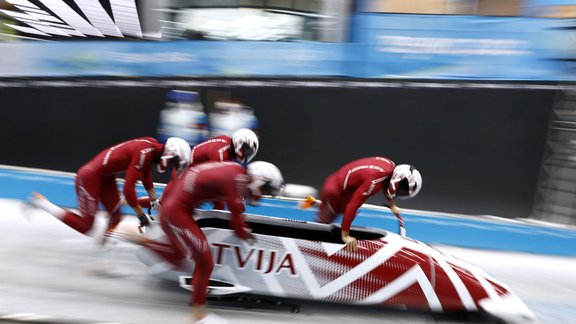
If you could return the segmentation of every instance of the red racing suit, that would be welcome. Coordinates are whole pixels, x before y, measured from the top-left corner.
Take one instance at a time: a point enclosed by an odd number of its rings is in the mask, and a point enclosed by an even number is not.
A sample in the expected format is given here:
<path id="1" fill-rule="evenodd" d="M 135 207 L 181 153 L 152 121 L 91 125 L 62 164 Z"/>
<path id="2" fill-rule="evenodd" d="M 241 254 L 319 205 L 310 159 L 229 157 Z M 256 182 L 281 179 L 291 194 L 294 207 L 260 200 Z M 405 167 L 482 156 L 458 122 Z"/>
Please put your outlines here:
<path id="1" fill-rule="evenodd" d="M 247 190 L 248 178 L 246 174 L 246 169 L 236 162 L 207 162 L 189 168 L 178 177 L 172 179 L 170 187 L 164 191 L 160 213 L 160 222 L 162 229 L 170 240 L 169 244 L 152 241 L 145 245 L 177 268 L 181 267 L 184 259 L 192 259 L 196 262 L 192 277 L 192 305 L 201 305 L 206 304 L 207 288 L 214 265 L 209 244 L 204 234 L 192 217 L 197 206 L 204 202 L 218 200 L 225 201 L 231 216 L 230 225 L 240 239 L 249 239 L 249 234 L 243 219 L 244 206 L 243 201 L 243 193 Z"/>
<path id="2" fill-rule="evenodd" d="M 198 144 L 192 148 L 191 157 L 191 165 L 196 165 L 203 162 L 228 161 L 233 161 L 235 158 L 235 153 L 232 147 L 232 139 L 228 136 L 224 135 L 220 135 Z M 224 203 L 220 201 L 213 201 L 214 209 L 223 210 L 224 208 Z"/>
<path id="3" fill-rule="evenodd" d="M 114 227 L 120 222 L 120 211 L 121 201 L 116 181 L 116 175 L 125 171 L 125 181 L 123 192 L 126 202 L 132 207 L 138 204 L 135 187 L 136 183 L 139 179 L 147 190 L 153 188 L 152 171 L 153 165 L 162 154 L 164 146 L 155 139 L 150 137 L 143 137 L 127 141 L 105 149 L 78 170 L 75 181 L 75 188 L 80 216 L 68 210 L 62 221 L 77 231 L 83 234 L 87 233 L 93 226 L 95 215 L 98 210 L 99 201 L 110 215 L 109 229 Z"/>
<path id="4" fill-rule="evenodd" d="M 235 158 L 235 154 L 232 147 L 232 139 L 224 135 L 217 136 L 194 146 L 191 151 L 191 155 L 190 166 L 194 166 L 206 162 L 214 162 L 233 161 Z M 140 197 L 138 200 L 139 204 L 144 208 L 150 208 L 150 201 L 149 197 Z M 177 171 L 173 171 L 171 180 L 168 183 L 164 191 L 165 193 L 172 185 L 173 179 L 178 177 Z M 214 209 L 223 210 L 224 208 L 224 203 L 220 201 L 213 201 Z"/>
<path id="5" fill-rule="evenodd" d="M 369 158 L 364 158 L 353 161 L 343 166 L 337 171 L 330 175 L 325 181 L 322 189 L 320 198 L 322 202 L 320 206 L 317 221 L 321 223 L 331 223 L 341 213 L 343 213 L 342 226 L 342 231 L 349 231 L 352 223 L 356 216 L 358 210 L 366 201 L 370 197 L 374 195 L 383 188 L 384 194 L 390 180 L 390 177 L 395 167 L 395 163 L 389 159 L 384 157 L 371 157 Z"/>
<path id="6" fill-rule="evenodd" d="M 214 161 L 230 161 L 234 160 L 235 156 L 232 146 L 232 140 L 230 137 L 223 135 L 217 136 L 208 140 L 198 144 L 192 148 L 190 165 L 196 165 L 203 162 Z"/>

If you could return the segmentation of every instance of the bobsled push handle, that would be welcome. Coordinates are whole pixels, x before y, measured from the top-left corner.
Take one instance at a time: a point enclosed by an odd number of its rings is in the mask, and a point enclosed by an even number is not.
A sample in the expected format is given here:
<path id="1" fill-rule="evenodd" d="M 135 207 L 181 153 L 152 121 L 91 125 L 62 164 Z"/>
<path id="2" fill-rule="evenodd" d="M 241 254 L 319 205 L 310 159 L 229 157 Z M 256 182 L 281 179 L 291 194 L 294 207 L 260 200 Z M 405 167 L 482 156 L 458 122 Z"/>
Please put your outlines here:
<path id="1" fill-rule="evenodd" d="M 399 228 L 399 234 L 401 237 L 405 237 L 406 236 L 406 232 L 405 223 L 401 214 L 396 214 L 397 220 L 398 218 Z"/>
<path id="2" fill-rule="evenodd" d="M 406 235 L 406 230 L 405 223 L 401 214 L 400 210 L 393 202 L 389 201 L 388 201 L 383 205 L 387 208 L 395 215 L 398 221 L 399 228 L 398 233 L 401 237 L 405 237 Z"/>

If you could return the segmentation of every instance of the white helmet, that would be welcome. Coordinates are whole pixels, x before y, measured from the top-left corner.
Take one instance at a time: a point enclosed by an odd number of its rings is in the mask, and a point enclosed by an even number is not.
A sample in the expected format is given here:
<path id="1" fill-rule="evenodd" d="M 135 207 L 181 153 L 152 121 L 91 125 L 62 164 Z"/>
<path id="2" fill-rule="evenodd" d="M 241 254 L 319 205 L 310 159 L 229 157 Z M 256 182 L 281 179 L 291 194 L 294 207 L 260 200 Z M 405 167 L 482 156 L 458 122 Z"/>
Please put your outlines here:
<path id="1" fill-rule="evenodd" d="M 169 137 L 164 146 L 164 150 L 159 162 L 157 165 L 157 171 L 161 173 L 165 172 L 172 162 L 175 166 L 176 170 L 179 172 L 186 168 L 190 163 L 191 154 L 191 150 L 190 146 L 186 141 L 181 138 L 175 137 Z"/>
<path id="2" fill-rule="evenodd" d="M 259 141 L 255 133 L 249 129 L 243 128 L 234 132 L 232 136 L 232 142 L 234 147 L 234 151 L 236 156 L 236 161 L 242 164 L 248 163 L 253 159 L 256 154 L 258 150 L 259 145 Z"/>
<path id="3" fill-rule="evenodd" d="M 256 197 L 259 197 L 263 195 L 267 195 L 276 196 L 280 194 L 284 186 L 284 179 L 279 169 L 274 165 L 270 163 L 262 161 L 257 161 L 250 163 L 247 167 L 247 172 L 251 179 L 248 185 L 252 195 Z"/>
<path id="4" fill-rule="evenodd" d="M 392 198 L 397 198 L 401 199 L 414 197 L 418 194 L 422 187 L 422 178 L 420 172 L 411 165 L 401 164 L 395 167 L 393 171 L 387 191 L 387 195 Z"/>

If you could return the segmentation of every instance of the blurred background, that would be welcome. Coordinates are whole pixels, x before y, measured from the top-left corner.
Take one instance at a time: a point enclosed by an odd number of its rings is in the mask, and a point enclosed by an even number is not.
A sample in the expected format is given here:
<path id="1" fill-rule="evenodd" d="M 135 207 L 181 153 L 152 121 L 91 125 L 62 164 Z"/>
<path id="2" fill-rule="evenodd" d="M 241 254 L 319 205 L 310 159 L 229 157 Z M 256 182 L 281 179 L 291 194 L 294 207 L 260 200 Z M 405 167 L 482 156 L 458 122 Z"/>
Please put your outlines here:
<path id="1" fill-rule="evenodd" d="M 534 219 L 576 225 L 576 0 L 210 0 L 0 0 L 0 101 L 4 122 L 0 130 L 0 164 L 41 168 L 73 172 L 103 148 L 136 136 L 154 136 L 161 140 L 177 135 L 193 144 L 244 126 L 257 131 L 262 143 L 256 159 L 269 161 L 279 166 L 288 182 L 321 188 L 324 178 L 343 164 L 360 157 L 382 155 L 400 163 L 412 163 L 423 173 L 424 189 L 417 198 L 401 202 L 399 207 L 454 213 Z M 385 201 L 381 195 L 371 201 L 377 205 Z"/>

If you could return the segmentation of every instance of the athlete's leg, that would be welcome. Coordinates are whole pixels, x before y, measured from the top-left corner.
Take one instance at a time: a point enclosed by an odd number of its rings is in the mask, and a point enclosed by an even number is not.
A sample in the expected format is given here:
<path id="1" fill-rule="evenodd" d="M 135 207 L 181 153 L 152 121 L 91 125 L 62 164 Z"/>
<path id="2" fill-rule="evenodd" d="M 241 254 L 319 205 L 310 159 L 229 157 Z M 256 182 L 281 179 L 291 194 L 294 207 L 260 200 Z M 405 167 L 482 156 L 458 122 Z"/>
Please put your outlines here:
<path id="1" fill-rule="evenodd" d="M 192 284 L 193 288 L 192 305 L 203 305 L 206 303 L 207 289 L 209 281 L 214 265 L 210 248 L 207 239 L 201 229 L 188 213 L 188 212 L 182 209 L 175 209 L 170 208 L 169 210 L 163 209 L 161 216 L 161 223 L 163 229 L 169 237 L 172 244 L 188 259 L 193 259 L 195 263 L 195 267 L 192 276 Z"/>
<path id="2" fill-rule="evenodd" d="M 192 306 L 191 315 L 196 322 L 211 314 L 206 308 L 207 290 L 214 264 L 209 244 L 204 234 L 187 210 L 179 207 L 163 206 L 160 212 L 160 223 L 163 231 L 169 239 L 169 243 L 163 243 L 140 236 L 137 243 L 145 246 L 153 251 L 164 259 L 172 264 L 176 269 L 183 270 L 185 259 L 193 259 L 195 264 L 192 276 L 192 289 L 191 302 Z"/>
<path id="3" fill-rule="evenodd" d="M 328 177 L 325 182 L 321 194 L 321 204 L 318 213 L 317 222 L 322 223 L 328 224 L 333 222 L 341 211 L 340 205 L 341 207 L 342 195 L 340 189 L 338 186 L 334 177 Z"/>
<path id="4" fill-rule="evenodd" d="M 100 182 L 96 176 L 80 169 L 75 180 L 75 188 L 77 195 L 77 202 L 80 215 L 69 210 L 64 209 L 52 203 L 40 194 L 34 193 L 29 202 L 36 207 L 44 210 L 63 222 L 64 223 L 82 234 L 86 234 L 92 227 L 95 215 L 98 210 L 98 201 Z"/>
<path id="5" fill-rule="evenodd" d="M 108 212 L 110 219 L 109 217 L 108 225 L 106 231 L 109 232 L 113 230 L 120 222 L 121 218 L 121 209 L 122 201 L 119 194 L 117 186 L 115 177 L 107 177 L 103 182 L 102 187 L 101 198 L 101 202 L 104 208 Z"/>
<path id="6" fill-rule="evenodd" d="M 101 190 L 101 182 L 98 176 L 91 172 L 80 169 L 75 180 L 75 187 L 77 195 L 77 202 L 79 211 L 79 215 L 69 210 L 64 217 L 63 222 L 77 231 L 83 234 L 85 234 L 91 230 L 95 220 L 95 216 L 98 210 L 99 197 Z"/>

